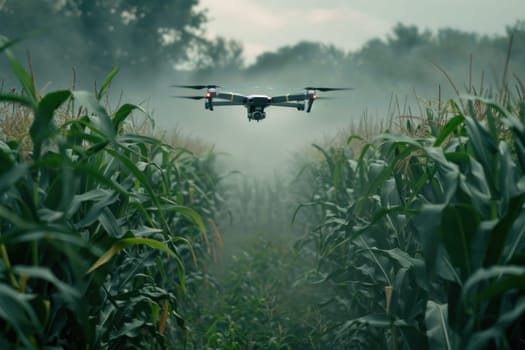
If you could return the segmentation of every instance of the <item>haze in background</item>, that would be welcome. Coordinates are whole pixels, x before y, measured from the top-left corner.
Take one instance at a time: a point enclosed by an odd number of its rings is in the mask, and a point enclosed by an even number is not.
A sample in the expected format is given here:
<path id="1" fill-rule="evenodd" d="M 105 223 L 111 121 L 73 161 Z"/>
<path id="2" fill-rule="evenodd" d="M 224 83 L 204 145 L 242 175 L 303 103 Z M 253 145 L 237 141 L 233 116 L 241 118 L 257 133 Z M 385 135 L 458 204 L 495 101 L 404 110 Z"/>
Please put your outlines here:
<path id="1" fill-rule="evenodd" d="M 384 0 L 376 1 L 360 0 L 356 1 L 334 0 L 321 1 L 303 0 L 278 1 L 228 0 L 227 5 L 223 2 L 212 0 L 202 0 L 200 6 L 208 11 L 207 38 L 211 40 L 217 35 L 238 40 L 242 43 L 247 65 L 255 64 L 258 56 L 304 40 L 331 44 L 346 52 L 358 51 L 370 40 L 376 38 L 387 39 L 396 23 L 413 24 L 422 30 L 429 29 L 434 32 L 446 27 L 488 35 L 504 35 L 506 26 L 514 24 L 525 11 L 525 1 L 513 0 L 496 2 L 468 0 L 464 1 L 444 0 L 419 1 L 409 0 L 394 1 Z M 437 79 L 430 85 L 425 82 L 391 82 L 379 84 L 386 89 L 378 89 L 376 77 L 371 75 L 368 80 L 362 76 L 357 80 L 342 81 L 335 71 L 332 75 L 316 70 L 316 62 L 312 59 L 310 69 L 305 69 L 302 79 L 283 77 L 281 67 L 276 67 L 273 74 L 269 68 L 265 73 L 266 77 L 257 76 L 253 81 L 232 81 L 218 72 L 209 76 L 218 77 L 220 81 L 203 78 L 202 83 L 218 83 L 226 85 L 227 89 L 247 93 L 273 94 L 315 83 L 323 85 L 337 84 L 356 87 L 355 91 L 343 93 L 325 94 L 339 97 L 334 101 L 317 101 L 311 114 L 301 113 L 291 109 L 267 108 L 267 119 L 259 123 L 247 123 L 245 109 L 228 107 L 211 112 L 205 111 L 201 101 L 173 101 L 174 107 L 191 115 L 190 119 L 182 117 L 179 121 L 181 127 L 216 144 L 220 148 L 232 154 L 232 159 L 241 161 L 238 166 L 245 171 L 268 175 L 288 162 L 294 152 L 348 127 L 350 123 L 357 122 L 365 112 L 371 119 L 387 117 L 387 110 L 394 93 L 403 104 L 406 97 L 415 111 L 415 94 L 422 94 L 428 98 L 436 98 L 439 83 L 447 92 L 449 85 L 445 78 L 430 62 L 426 62 L 428 71 L 434 71 Z M 464 55 L 461 59 L 464 63 L 462 77 L 467 78 L 468 55 Z M 239 84 L 253 88 L 238 89 Z M 448 62 L 438 62 L 446 68 Z"/>
<path id="2" fill-rule="evenodd" d="M 525 11 L 525 0 L 486 1 L 472 0 L 428 0 L 424 1 L 410 0 L 352 0 L 326 0 L 322 1 L 312 0 L 267 0 L 263 1 L 251 0 L 200 0 L 200 8 L 208 10 L 207 37 L 211 39 L 218 35 L 239 40 L 243 43 L 245 56 L 248 63 L 254 62 L 256 57 L 266 51 L 272 51 L 282 46 L 290 45 L 303 40 L 316 41 L 334 45 L 345 50 L 358 50 L 371 38 L 386 38 L 396 23 L 403 23 L 425 29 L 435 30 L 449 27 L 464 31 L 482 34 L 503 34 L 506 26 L 522 18 Z"/>
<path id="3" fill-rule="evenodd" d="M 436 103 L 440 89 L 442 102 L 456 95 L 438 65 L 453 77 L 461 92 L 467 91 L 466 82 L 470 81 L 476 87 L 500 84 L 510 33 L 516 31 L 508 76 L 525 76 L 525 22 L 517 22 L 519 15 L 525 13 L 525 1 L 507 0 L 498 2 L 450 1 L 310 1 L 198 0 L 124 0 L 120 1 L 58 0 L 0 0 L 0 33 L 14 37 L 48 25 L 50 17 L 54 19 L 50 32 L 22 41 L 14 49 L 23 61 L 26 48 L 30 50 L 39 89 L 49 91 L 71 86 L 73 67 L 76 73 L 75 88 L 92 90 L 94 79 L 99 84 L 115 63 L 122 67 L 112 86 L 112 99 L 117 100 L 122 92 L 122 102 L 141 103 L 151 113 L 158 127 L 167 133 L 175 129 L 216 146 L 216 150 L 227 153 L 229 166 L 250 174 L 270 177 L 291 162 L 295 153 L 356 123 L 366 114 L 370 121 L 384 119 L 393 114 L 421 114 L 426 103 Z M 248 123 L 244 107 L 222 107 L 212 112 L 205 110 L 203 101 L 173 99 L 171 95 L 204 94 L 204 91 L 174 89 L 171 84 L 221 84 L 225 91 L 271 95 L 299 92 L 307 85 L 355 87 L 353 91 L 318 94 L 336 99 L 316 101 L 310 115 L 290 108 L 268 107 L 266 120 Z M 0 80 L 8 78 L 9 67 L 0 60 Z M 10 12 L 1 11 L 7 4 L 14 9 Z"/>

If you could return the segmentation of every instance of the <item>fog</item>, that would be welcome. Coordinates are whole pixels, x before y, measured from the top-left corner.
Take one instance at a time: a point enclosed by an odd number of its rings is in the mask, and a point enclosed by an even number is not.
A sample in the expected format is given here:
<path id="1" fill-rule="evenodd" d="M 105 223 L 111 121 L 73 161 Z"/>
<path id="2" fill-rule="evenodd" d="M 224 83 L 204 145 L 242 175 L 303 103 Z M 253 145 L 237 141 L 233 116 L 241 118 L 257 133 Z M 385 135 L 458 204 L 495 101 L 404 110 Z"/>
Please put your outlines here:
<path id="1" fill-rule="evenodd" d="M 352 92 L 329 94 L 339 100 L 320 100 L 315 102 L 311 114 L 293 108 L 271 107 L 266 108 L 266 119 L 259 121 L 248 121 L 246 108 L 242 106 L 233 106 L 215 107 L 214 111 L 205 110 L 203 101 L 177 99 L 158 93 L 150 97 L 150 103 L 155 107 L 154 116 L 159 127 L 167 129 L 179 127 L 187 134 L 214 145 L 217 151 L 226 153 L 223 159 L 237 169 L 249 174 L 268 176 L 279 170 L 292 158 L 294 153 L 302 149 L 310 143 L 323 137 L 335 134 L 338 129 L 347 127 L 352 118 L 358 118 L 359 114 L 355 113 L 352 104 L 361 94 Z M 233 91 L 245 94 L 255 94 L 278 95 L 301 90 L 267 89 L 254 87 L 253 89 L 222 89 L 226 91 Z M 171 89 L 159 87 L 157 91 L 165 91 Z M 172 92 L 180 94 L 179 88 Z M 302 86 L 299 82 L 294 86 Z"/>
<path id="2" fill-rule="evenodd" d="M 279 172 L 293 159 L 295 154 L 308 148 L 310 144 L 330 137 L 356 123 L 365 115 L 370 120 L 382 120 L 399 114 L 422 115 L 426 104 L 456 98 L 455 87 L 462 93 L 485 90 L 485 95 L 490 96 L 487 86 L 500 87 L 505 67 L 509 78 L 515 83 L 513 75 L 521 76 L 524 70 L 522 63 L 525 58 L 525 22 L 509 23 L 503 34 L 489 36 L 448 28 L 431 31 L 408 25 L 398 24 L 381 38 L 370 38 L 361 48 L 349 50 L 321 42 L 293 42 L 258 55 L 253 63 L 246 64 L 242 49 L 244 43 L 223 39 L 182 38 L 170 52 L 166 44 L 159 48 L 131 31 L 155 28 L 170 22 L 169 16 L 156 14 L 158 23 L 151 19 L 145 24 L 136 19 L 137 28 L 133 28 L 119 16 L 100 19 L 87 16 L 85 27 L 80 26 L 64 5 L 51 1 L 42 3 L 56 4 L 51 10 L 57 17 L 63 9 L 64 23 L 30 35 L 12 49 L 23 63 L 29 51 L 38 89 L 43 93 L 69 87 L 91 90 L 100 83 L 115 64 L 122 68 L 112 84 L 110 101 L 115 105 L 118 101 L 141 104 L 153 118 L 160 131 L 181 130 L 183 134 L 201 140 L 223 154 L 224 165 L 252 175 L 267 177 Z M 353 87 L 351 91 L 318 93 L 322 97 L 330 97 L 315 101 L 311 114 L 289 108 L 267 107 L 265 120 L 248 122 L 246 109 L 241 106 L 216 107 L 214 111 L 205 110 L 203 101 L 176 99 L 172 95 L 193 95 L 205 92 L 173 88 L 172 84 L 218 84 L 227 92 L 272 95 L 302 92 L 305 86 Z M 9 2 L 0 3 L 1 32 L 12 38 L 31 29 L 29 25 L 18 18 L 31 18 L 31 11 L 19 3 Z M 206 20 L 190 10 L 198 1 L 184 1 L 184 10 L 188 18 L 183 17 L 174 26 L 195 35 L 186 27 L 205 28 Z M 17 87 L 6 60 L 2 57 L 0 75 L 4 90 Z M 110 32 L 104 32 L 103 25 L 91 34 L 92 23 L 109 23 Z M 512 34 L 515 38 L 507 68 L 506 52 Z M 129 9 L 112 9 L 109 14 L 120 11 L 127 14 Z M 91 12 L 98 6 L 87 3 Z M 180 69 L 181 62 L 192 69 Z M 447 75 L 454 80 L 450 84 Z"/>
<path id="3" fill-rule="evenodd" d="M 115 84 L 114 88 L 121 87 L 125 97 L 135 102 L 147 100 L 146 106 L 153 107 L 152 114 L 158 126 L 166 130 L 179 128 L 186 134 L 213 145 L 216 151 L 224 152 L 223 161 L 230 167 L 247 174 L 268 177 L 285 169 L 297 153 L 309 148 L 311 143 L 318 143 L 331 137 L 357 123 L 365 116 L 370 120 L 385 120 L 396 114 L 419 114 L 418 97 L 434 101 L 438 99 L 438 89 L 441 88 L 443 102 L 454 96 L 453 90 L 443 74 L 435 66 L 427 62 L 429 71 L 434 71 L 435 83 L 427 85 L 411 82 L 379 81 L 375 79 L 367 81 L 366 73 L 362 73 L 355 79 L 341 79 L 337 76 L 328 76 L 324 71 L 319 77 L 314 66 L 306 69 L 300 77 L 285 78 L 280 72 L 272 74 L 271 69 L 265 74 L 258 74 L 249 80 L 215 73 L 209 78 L 184 74 L 165 74 L 149 82 L 146 91 L 141 87 L 133 89 L 133 83 Z M 290 108 L 270 106 L 266 108 L 266 120 L 248 122 L 246 109 L 242 106 L 220 106 L 211 111 L 204 109 L 204 100 L 173 99 L 172 95 L 196 95 L 205 93 L 201 91 L 169 87 L 173 84 L 217 84 L 224 87 L 220 91 L 274 96 L 289 93 L 301 93 L 303 87 L 310 85 L 344 87 L 354 87 L 351 91 L 318 92 L 319 96 L 328 98 L 315 101 L 311 113 Z M 467 72 L 466 63 L 463 69 Z"/>
<path id="4" fill-rule="evenodd" d="M 311 143 L 317 143 L 335 136 L 338 132 L 348 129 L 352 123 L 357 123 L 366 115 L 369 120 L 384 120 L 396 113 L 418 112 L 416 96 L 423 96 L 429 99 L 437 99 L 440 84 L 444 100 L 454 94 L 445 77 L 428 62 L 428 70 L 435 70 L 436 83 L 425 87 L 416 82 L 368 81 L 365 72 L 355 79 L 343 79 L 336 75 L 318 74 L 313 63 L 312 67 L 300 68 L 305 71 L 288 78 L 279 68 L 274 74 L 269 67 L 267 72 L 246 78 L 247 73 L 225 74 L 214 72 L 209 77 L 185 73 L 166 72 L 148 82 L 147 90 L 143 88 L 142 82 L 125 81 L 119 77 L 113 87 L 113 91 L 124 91 L 124 99 L 137 103 L 148 101 L 145 105 L 151 112 L 159 128 L 166 130 L 180 128 L 185 134 L 213 145 L 216 151 L 226 153 L 221 157 L 227 166 L 247 174 L 268 177 L 283 171 L 297 153 L 309 148 Z M 199 95 L 205 92 L 171 87 L 174 84 L 217 84 L 224 87 L 220 91 L 274 96 L 283 94 L 304 92 L 301 88 L 309 85 L 343 87 L 353 87 L 351 91 L 318 92 L 318 96 L 328 98 L 315 101 L 311 113 L 290 108 L 271 106 L 266 108 L 266 120 L 248 122 L 246 109 L 242 106 L 220 106 L 211 111 L 205 109 L 203 100 L 174 99 L 173 95 Z"/>

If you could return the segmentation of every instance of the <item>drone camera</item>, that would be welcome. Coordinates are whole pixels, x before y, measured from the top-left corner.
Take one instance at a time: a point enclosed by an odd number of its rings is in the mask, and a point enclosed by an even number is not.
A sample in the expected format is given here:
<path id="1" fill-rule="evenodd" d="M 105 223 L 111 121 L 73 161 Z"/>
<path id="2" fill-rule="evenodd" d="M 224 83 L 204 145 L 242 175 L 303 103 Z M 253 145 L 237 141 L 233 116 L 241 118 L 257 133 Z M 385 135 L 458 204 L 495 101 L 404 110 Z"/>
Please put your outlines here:
<path id="1" fill-rule="evenodd" d="M 265 119 L 265 115 L 266 113 L 262 111 L 256 111 L 252 112 L 250 117 L 249 118 L 249 119 L 253 119 L 258 121 L 261 120 Z"/>

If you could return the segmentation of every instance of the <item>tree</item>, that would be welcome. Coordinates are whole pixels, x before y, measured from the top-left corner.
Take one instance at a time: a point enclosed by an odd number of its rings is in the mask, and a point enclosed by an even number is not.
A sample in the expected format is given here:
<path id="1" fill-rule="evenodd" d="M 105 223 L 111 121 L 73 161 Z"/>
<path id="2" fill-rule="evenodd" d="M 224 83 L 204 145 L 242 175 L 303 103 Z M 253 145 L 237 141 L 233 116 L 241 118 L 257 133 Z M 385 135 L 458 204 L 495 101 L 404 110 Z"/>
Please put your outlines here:
<path id="1" fill-rule="evenodd" d="M 258 56 L 255 63 L 247 71 L 254 73 L 268 69 L 281 69 L 285 68 L 294 69 L 305 69 L 311 67 L 316 67 L 316 69 L 337 69 L 339 65 L 343 62 L 345 55 L 343 51 L 333 46 L 315 42 L 303 41 L 294 45 L 281 47 L 275 52 L 266 52 Z"/>
<path id="2" fill-rule="evenodd" d="M 0 32 L 9 37 L 17 37 L 39 29 L 37 49 L 31 49 L 39 56 L 59 53 L 69 64 L 87 60 L 94 67 L 105 69 L 109 66 L 116 65 L 138 69 L 148 69 L 166 64 L 173 65 L 187 59 L 191 47 L 202 37 L 206 16 L 204 10 L 195 10 L 199 0 L 23 0 L 0 0 Z"/>
<path id="3" fill-rule="evenodd" d="M 211 41 L 202 41 L 199 50 L 200 54 L 192 57 L 193 67 L 195 69 L 204 71 L 213 69 L 240 70 L 244 68 L 243 51 L 243 47 L 240 42 L 233 40 L 227 40 L 221 37 L 219 37 Z"/>
<path id="4" fill-rule="evenodd" d="M 391 47 L 398 53 L 405 53 L 417 47 L 418 46 L 427 44 L 430 40 L 432 35 L 429 31 L 420 32 L 417 26 L 409 26 L 399 23 L 393 28 L 393 33 L 394 35 L 388 38 L 388 42 Z"/>

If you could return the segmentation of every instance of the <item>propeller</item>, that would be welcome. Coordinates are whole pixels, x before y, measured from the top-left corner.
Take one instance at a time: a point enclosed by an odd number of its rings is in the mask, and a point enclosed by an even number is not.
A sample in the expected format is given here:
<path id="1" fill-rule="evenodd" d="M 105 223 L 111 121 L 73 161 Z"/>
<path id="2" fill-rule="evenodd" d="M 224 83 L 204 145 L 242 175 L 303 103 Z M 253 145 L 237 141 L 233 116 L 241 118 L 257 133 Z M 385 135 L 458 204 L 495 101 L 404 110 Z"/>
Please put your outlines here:
<path id="1" fill-rule="evenodd" d="M 343 87 L 345 88 L 336 87 L 338 88 L 322 87 L 312 87 L 310 86 L 303 89 L 308 90 L 315 90 L 323 92 L 330 91 L 350 90 L 352 90 L 355 88 L 351 88 Z"/>
<path id="2" fill-rule="evenodd" d="M 202 89 L 213 89 L 221 87 L 218 85 L 211 84 L 209 85 L 170 85 L 173 87 L 177 87 L 193 89 L 199 90 Z"/>
<path id="3" fill-rule="evenodd" d="M 173 96 L 171 97 L 180 98 L 191 99 L 198 100 L 208 98 L 205 96 L 200 95 L 198 96 Z"/>

